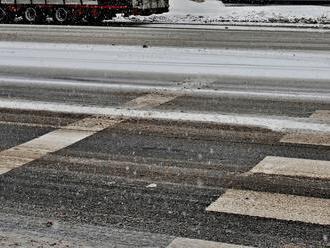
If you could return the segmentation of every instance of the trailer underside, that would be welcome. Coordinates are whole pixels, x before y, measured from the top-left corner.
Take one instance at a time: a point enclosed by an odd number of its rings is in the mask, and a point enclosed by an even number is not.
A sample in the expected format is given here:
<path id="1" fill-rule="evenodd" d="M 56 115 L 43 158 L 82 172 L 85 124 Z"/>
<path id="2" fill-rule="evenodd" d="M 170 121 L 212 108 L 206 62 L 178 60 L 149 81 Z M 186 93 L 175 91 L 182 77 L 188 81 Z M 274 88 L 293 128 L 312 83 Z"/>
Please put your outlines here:
<path id="1" fill-rule="evenodd" d="M 45 23 L 50 19 L 57 24 L 71 24 L 78 23 L 83 21 L 89 23 L 100 23 L 105 20 L 113 18 L 117 14 L 122 14 L 126 16 L 133 15 L 147 15 L 167 12 L 169 7 L 168 4 L 168 0 L 103 0 L 95 1 L 73 0 L 13 0 L 6 1 L 0 0 L 0 23 L 11 23 L 19 18 L 23 20 L 24 23 L 35 24 Z"/>

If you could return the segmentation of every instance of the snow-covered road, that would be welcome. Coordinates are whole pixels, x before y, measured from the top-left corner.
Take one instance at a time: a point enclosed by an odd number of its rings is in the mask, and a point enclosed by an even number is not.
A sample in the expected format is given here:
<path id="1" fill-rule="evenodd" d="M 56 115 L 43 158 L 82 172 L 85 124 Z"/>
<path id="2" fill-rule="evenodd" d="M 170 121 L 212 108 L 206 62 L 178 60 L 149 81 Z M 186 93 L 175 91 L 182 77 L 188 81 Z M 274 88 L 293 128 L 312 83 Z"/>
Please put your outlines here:
<path id="1" fill-rule="evenodd" d="M 150 73 L 168 75 L 169 80 L 172 75 L 182 75 L 186 77 L 217 78 L 232 76 L 245 78 L 258 77 L 265 78 L 319 80 L 330 80 L 330 52 L 312 51 L 308 52 L 296 51 L 280 51 L 221 49 L 173 48 L 152 47 L 146 48 L 134 46 L 81 45 L 71 44 L 33 43 L 13 42 L 0 42 L 0 67 L 22 68 L 51 69 L 57 70 L 59 69 L 83 71 L 87 70 L 105 72 L 111 76 L 111 72 L 128 73 Z"/>

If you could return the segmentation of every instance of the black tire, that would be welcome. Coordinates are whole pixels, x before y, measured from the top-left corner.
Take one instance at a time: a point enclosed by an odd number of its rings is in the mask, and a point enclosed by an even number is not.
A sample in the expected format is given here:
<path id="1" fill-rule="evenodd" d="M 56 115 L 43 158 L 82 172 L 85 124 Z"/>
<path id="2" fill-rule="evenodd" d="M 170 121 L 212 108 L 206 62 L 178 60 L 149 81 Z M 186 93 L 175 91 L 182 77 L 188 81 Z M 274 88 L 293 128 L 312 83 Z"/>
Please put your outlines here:
<path id="1" fill-rule="evenodd" d="M 72 14 L 68 9 L 61 7 L 55 10 L 53 14 L 53 19 L 54 23 L 59 24 L 67 24 L 71 23 L 72 19 Z"/>
<path id="2" fill-rule="evenodd" d="M 24 9 L 23 14 L 23 19 L 25 23 L 28 23 L 33 24 L 39 22 L 39 14 L 37 9 L 33 7 L 26 7 L 28 8 Z"/>

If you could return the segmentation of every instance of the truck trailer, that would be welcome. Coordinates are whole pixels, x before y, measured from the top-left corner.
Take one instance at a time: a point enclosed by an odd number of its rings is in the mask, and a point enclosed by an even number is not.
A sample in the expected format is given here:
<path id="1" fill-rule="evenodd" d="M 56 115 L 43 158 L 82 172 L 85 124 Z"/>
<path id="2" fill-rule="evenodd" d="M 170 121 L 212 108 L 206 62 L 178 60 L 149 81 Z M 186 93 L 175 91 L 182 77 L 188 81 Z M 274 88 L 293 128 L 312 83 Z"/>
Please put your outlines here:
<path id="1" fill-rule="evenodd" d="M 168 11 L 169 7 L 169 0 L 0 0 L 0 23 L 9 23 L 13 22 L 19 18 L 23 19 L 23 23 L 36 24 L 47 23 L 51 18 L 55 24 L 71 24 L 83 21 L 90 23 L 100 23 L 106 19 L 110 19 L 116 16 L 116 14 L 123 14 L 124 16 L 137 15 L 147 15 L 163 13 Z"/>

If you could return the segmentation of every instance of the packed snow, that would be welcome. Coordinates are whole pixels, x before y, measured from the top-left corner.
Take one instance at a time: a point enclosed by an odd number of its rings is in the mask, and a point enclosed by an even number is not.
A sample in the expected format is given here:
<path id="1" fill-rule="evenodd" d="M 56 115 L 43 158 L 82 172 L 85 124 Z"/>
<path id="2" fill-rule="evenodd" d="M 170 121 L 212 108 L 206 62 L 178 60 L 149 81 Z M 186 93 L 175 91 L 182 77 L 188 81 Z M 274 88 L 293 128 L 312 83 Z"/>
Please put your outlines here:
<path id="1" fill-rule="evenodd" d="M 209 24 L 217 24 L 227 22 L 247 22 L 254 23 L 258 22 L 269 23 L 298 23 L 321 24 L 330 24 L 330 6 L 278 6 L 274 5 L 266 6 L 225 6 L 220 0 L 206 0 L 201 2 L 197 2 L 192 0 L 170 0 L 170 9 L 169 13 L 162 14 L 143 17 L 140 16 L 136 17 L 133 16 L 128 19 L 132 21 L 151 23 L 180 23 Z"/>
<path id="2" fill-rule="evenodd" d="M 0 42 L 0 67 L 52 68 L 54 69 L 103 71 L 107 73 L 119 72 L 126 73 L 154 73 L 167 75 L 167 79 L 175 75 L 182 75 L 186 77 L 219 78 L 234 76 L 243 78 L 254 77 L 285 79 L 326 80 L 330 79 L 330 52 L 308 51 L 278 51 L 256 50 L 218 49 L 180 48 L 160 47 L 151 47 L 146 49 L 141 46 L 120 46 L 40 43 L 20 42 Z"/>

